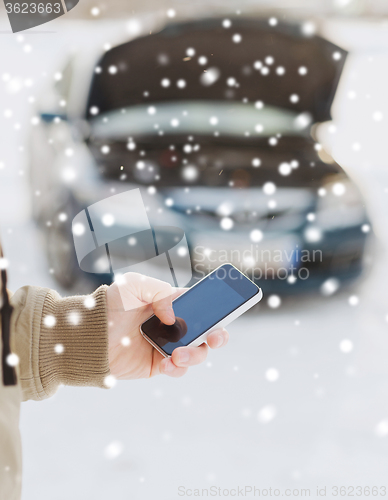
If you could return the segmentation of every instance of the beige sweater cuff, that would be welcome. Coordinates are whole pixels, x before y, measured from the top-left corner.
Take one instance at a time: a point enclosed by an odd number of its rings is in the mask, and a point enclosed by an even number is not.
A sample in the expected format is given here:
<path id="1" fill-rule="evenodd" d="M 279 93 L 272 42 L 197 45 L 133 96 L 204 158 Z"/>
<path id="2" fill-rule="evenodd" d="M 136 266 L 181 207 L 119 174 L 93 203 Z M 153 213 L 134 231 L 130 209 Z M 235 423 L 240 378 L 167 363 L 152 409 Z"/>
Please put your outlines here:
<path id="1" fill-rule="evenodd" d="M 38 358 L 39 362 L 39 377 L 46 397 L 54 393 L 60 384 L 78 386 L 89 386 L 104 387 L 104 379 L 109 373 L 106 301 L 106 286 L 102 286 L 89 296 L 78 296 L 62 298 L 55 292 L 50 290 L 45 297 L 40 328 L 39 346 L 35 345 L 33 349 L 39 348 Z"/>

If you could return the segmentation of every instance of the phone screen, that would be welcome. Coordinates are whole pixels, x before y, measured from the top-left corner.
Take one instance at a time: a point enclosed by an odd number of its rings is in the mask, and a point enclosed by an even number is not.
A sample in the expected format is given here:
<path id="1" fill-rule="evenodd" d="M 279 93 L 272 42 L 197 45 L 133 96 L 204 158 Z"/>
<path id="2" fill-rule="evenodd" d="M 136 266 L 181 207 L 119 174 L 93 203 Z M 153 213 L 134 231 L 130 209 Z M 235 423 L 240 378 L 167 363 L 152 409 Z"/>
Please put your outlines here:
<path id="1" fill-rule="evenodd" d="M 142 331 L 170 356 L 175 348 L 182 346 L 186 346 L 259 292 L 258 287 L 231 265 L 223 265 L 173 302 L 173 307 L 176 318 L 175 325 L 165 325 L 154 315 L 142 325 Z"/>

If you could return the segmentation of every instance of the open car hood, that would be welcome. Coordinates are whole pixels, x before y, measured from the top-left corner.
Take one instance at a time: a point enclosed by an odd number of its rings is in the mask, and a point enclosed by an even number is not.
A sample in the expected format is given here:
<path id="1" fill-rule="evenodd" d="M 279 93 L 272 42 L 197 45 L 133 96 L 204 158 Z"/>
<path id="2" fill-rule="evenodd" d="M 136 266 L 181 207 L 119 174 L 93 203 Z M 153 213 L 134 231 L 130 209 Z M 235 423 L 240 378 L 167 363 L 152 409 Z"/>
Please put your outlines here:
<path id="1" fill-rule="evenodd" d="M 229 28 L 223 28 L 222 19 L 208 19 L 169 25 L 160 32 L 139 38 L 113 48 L 105 53 L 98 63 L 99 73 L 94 74 L 85 115 L 90 118 L 90 108 L 97 107 L 101 113 L 138 104 L 183 100 L 249 101 L 254 102 L 259 100 L 266 104 L 299 112 L 309 112 L 315 122 L 331 120 L 330 110 L 347 52 L 319 36 L 306 36 L 302 33 L 301 26 L 281 23 L 271 27 L 266 20 L 233 18 Z M 199 64 L 199 56 L 204 56 L 208 61 L 204 64 Z M 195 49 L 195 55 L 190 57 L 186 51 L 190 48 Z M 258 61 L 270 71 L 264 75 Z M 166 78 L 170 83 L 166 87 L 160 83 Z M 185 81 L 180 86 L 177 81 Z M 295 94 L 296 98 L 290 99 Z"/>

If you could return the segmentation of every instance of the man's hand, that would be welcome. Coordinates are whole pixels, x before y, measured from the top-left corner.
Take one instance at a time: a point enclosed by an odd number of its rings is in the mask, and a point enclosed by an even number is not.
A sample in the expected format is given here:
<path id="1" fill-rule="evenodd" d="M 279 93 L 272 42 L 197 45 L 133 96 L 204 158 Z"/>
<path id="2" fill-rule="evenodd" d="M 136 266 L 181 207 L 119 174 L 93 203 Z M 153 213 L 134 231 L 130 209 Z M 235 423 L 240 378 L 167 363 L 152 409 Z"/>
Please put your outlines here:
<path id="1" fill-rule="evenodd" d="M 180 347 L 174 350 L 171 358 L 165 358 L 144 339 L 140 332 L 140 325 L 154 313 L 163 323 L 170 325 L 174 323 L 175 317 L 172 307 L 172 300 L 179 296 L 184 290 L 172 287 L 167 283 L 135 273 L 124 274 L 125 284 L 113 283 L 107 290 L 108 327 L 109 349 L 109 362 L 111 374 L 118 379 L 125 379 L 146 378 L 160 374 L 164 374 L 174 377 L 179 377 L 185 374 L 189 367 L 203 362 L 207 357 L 208 346 L 214 349 L 226 345 L 228 338 L 228 332 L 224 329 L 217 330 L 208 335 L 207 342 L 197 347 Z M 127 311 L 123 309 L 123 301 L 125 302 Z"/>

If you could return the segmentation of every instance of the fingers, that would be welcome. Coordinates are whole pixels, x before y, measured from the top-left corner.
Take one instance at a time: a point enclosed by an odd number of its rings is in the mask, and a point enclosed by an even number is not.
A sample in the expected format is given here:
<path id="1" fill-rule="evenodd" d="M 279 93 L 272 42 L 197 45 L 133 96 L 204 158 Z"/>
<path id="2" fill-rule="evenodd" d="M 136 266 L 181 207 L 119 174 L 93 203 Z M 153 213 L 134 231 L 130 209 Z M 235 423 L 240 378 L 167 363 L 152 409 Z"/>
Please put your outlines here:
<path id="1" fill-rule="evenodd" d="M 172 361 L 176 366 L 183 367 L 187 367 L 196 365 L 204 362 L 207 356 L 208 348 L 207 344 L 204 343 L 198 347 L 180 347 L 174 350 L 171 357 Z"/>
<path id="2" fill-rule="evenodd" d="M 187 347 L 181 347 L 174 350 L 171 357 L 163 359 L 160 363 L 160 372 L 172 377 L 180 377 L 185 374 L 190 366 L 202 363 L 206 359 L 208 347 L 205 343 L 200 346 L 195 348 Z"/>
<path id="3" fill-rule="evenodd" d="M 174 350 L 171 357 L 162 359 L 160 363 L 160 372 L 172 377 L 180 377 L 186 373 L 189 367 L 202 363 L 206 360 L 208 350 L 208 346 L 215 349 L 226 345 L 229 339 L 229 335 L 226 329 L 218 329 L 209 334 L 207 341 L 208 345 L 206 343 L 202 344 L 198 347 L 180 347 Z"/>
<path id="4" fill-rule="evenodd" d="M 211 349 L 216 349 L 226 345 L 229 339 L 229 335 L 226 329 L 219 329 L 210 333 L 207 338 L 207 343 Z"/>
<path id="5" fill-rule="evenodd" d="M 182 376 L 185 375 L 188 369 L 187 367 L 179 367 L 175 365 L 171 359 L 172 358 L 165 358 L 161 361 L 160 366 L 160 372 L 171 377 L 177 378 Z"/>

